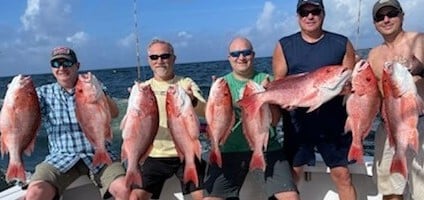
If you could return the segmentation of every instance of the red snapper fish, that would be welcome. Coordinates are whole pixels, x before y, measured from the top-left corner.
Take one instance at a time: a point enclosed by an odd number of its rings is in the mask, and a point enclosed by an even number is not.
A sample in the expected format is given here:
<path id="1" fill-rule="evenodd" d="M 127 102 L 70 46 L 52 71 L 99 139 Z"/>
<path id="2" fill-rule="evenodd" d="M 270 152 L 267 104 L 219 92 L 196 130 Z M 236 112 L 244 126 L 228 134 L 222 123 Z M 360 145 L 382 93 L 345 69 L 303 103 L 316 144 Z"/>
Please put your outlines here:
<path id="1" fill-rule="evenodd" d="M 351 70 L 346 67 L 338 65 L 331 66 L 322 67 L 309 73 L 305 73 L 288 76 L 286 78 L 273 81 L 266 86 L 267 90 L 266 91 L 257 93 L 244 98 L 239 101 L 239 105 L 245 109 L 246 113 L 255 115 L 258 111 L 261 105 L 265 103 L 276 104 L 285 107 L 309 107 L 307 112 L 311 112 L 340 93 L 344 87 L 346 81 L 350 78 L 352 70 Z"/>
<path id="2" fill-rule="evenodd" d="M 166 98 L 166 107 L 168 128 L 173 139 L 176 149 L 181 161 L 185 160 L 184 176 L 183 176 L 185 184 L 191 181 L 197 186 L 199 185 L 195 162 L 196 156 L 200 161 L 201 151 L 201 147 L 199 139 L 199 121 L 191 102 L 190 98 L 181 86 L 177 85 L 170 85 L 167 91 Z"/>
<path id="3" fill-rule="evenodd" d="M 363 147 L 363 141 L 369 133 L 373 122 L 380 109 L 381 103 L 381 96 L 378 87 L 378 82 L 373 72 L 369 63 L 363 60 L 357 62 L 352 73 L 352 88 L 351 93 L 348 98 L 346 104 L 347 113 L 348 115 L 345 126 L 345 132 L 351 131 L 353 140 L 348 155 L 348 159 L 357 161 L 359 163 L 363 163 L 363 156 L 364 152 Z"/>
<path id="4" fill-rule="evenodd" d="M 1 152 L 2 156 L 7 153 L 9 153 L 9 162 L 6 174 L 6 180 L 10 182 L 13 178 L 23 182 L 26 181 L 25 169 L 22 159 L 22 152 L 29 156 L 33 152 L 36 135 L 41 123 L 41 114 L 39 102 L 33 82 L 29 76 L 17 75 L 12 80 L 8 87 L 4 100 L 0 116 L 1 148 Z"/>
<path id="5" fill-rule="evenodd" d="M 391 173 L 400 173 L 406 178 L 408 173 L 406 152 L 408 148 L 412 149 L 415 153 L 418 152 L 418 132 L 417 127 L 419 114 L 422 113 L 424 105 L 422 100 L 418 94 L 413 78 L 407 68 L 398 62 L 386 62 L 383 69 L 382 84 L 384 97 L 383 98 L 382 114 L 385 124 L 385 128 L 387 133 L 390 146 L 394 147 L 395 151 L 390 170 Z"/>
<path id="6" fill-rule="evenodd" d="M 243 132 L 247 141 L 253 152 L 249 168 L 251 171 L 255 169 L 259 169 L 265 172 L 266 164 L 263 152 L 266 148 L 268 143 L 270 126 L 272 119 L 270 108 L 268 103 L 264 103 L 260 108 L 258 116 L 253 115 L 249 115 L 242 109 L 241 115 L 243 122 L 242 121 Z M 246 85 L 240 96 L 245 97 L 252 95 L 256 93 L 266 91 L 263 87 L 253 81 L 249 80 Z"/>
<path id="7" fill-rule="evenodd" d="M 87 138 L 94 147 L 95 149 L 95 154 L 93 158 L 93 165 L 96 166 L 102 164 L 111 164 L 112 161 L 106 149 L 105 144 L 106 141 L 112 141 L 111 116 L 107 98 L 100 83 L 94 75 L 89 72 L 86 74 L 80 74 L 75 88 L 76 116 L 82 130 Z"/>
<path id="8" fill-rule="evenodd" d="M 121 126 L 123 141 L 121 152 L 122 161 L 127 160 L 126 183 L 129 188 L 133 184 L 141 186 L 141 176 L 139 170 L 139 164 L 144 162 L 153 147 L 153 143 L 159 127 L 159 112 L 156 98 L 149 84 L 145 83 L 136 83 L 133 86 L 128 100 L 128 104 L 126 113 L 121 122 Z"/>
<path id="9" fill-rule="evenodd" d="M 221 167 L 222 167 L 222 161 L 221 154 L 218 146 L 224 144 L 231 132 L 231 130 L 235 122 L 235 114 L 233 110 L 232 99 L 231 93 L 228 84 L 225 79 L 221 77 L 215 80 L 212 85 L 210 89 L 209 97 L 207 102 L 205 112 L 205 116 L 207 124 L 207 134 L 211 141 L 211 145 L 210 164 L 214 163 Z"/>

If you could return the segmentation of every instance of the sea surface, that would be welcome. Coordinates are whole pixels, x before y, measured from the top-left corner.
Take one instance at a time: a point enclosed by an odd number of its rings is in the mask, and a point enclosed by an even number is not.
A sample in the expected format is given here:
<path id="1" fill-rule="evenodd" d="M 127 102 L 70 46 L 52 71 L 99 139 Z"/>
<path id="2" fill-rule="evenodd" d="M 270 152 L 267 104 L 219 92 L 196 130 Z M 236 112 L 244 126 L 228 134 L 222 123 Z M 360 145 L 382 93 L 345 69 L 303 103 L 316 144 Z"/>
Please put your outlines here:
<path id="1" fill-rule="evenodd" d="M 138 68 L 134 67 L 124 68 L 116 68 L 91 71 L 108 89 L 111 96 L 115 99 L 118 104 L 120 112 L 119 116 L 112 121 L 113 133 L 113 148 L 119 152 L 122 141 L 121 132 L 119 129 L 119 124 L 126 111 L 127 101 L 129 94 L 127 89 L 132 86 L 137 79 L 146 80 L 152 76 L 150 68 L 146 66 L 140 67 L 141 77 L 138 77 Z M 178 75 L 191 77 L 200 87 L 205 97 L 207 97 L 211 83 L 211 76 L 222 76 L 230 72 L 231 68 L 229 62 L 224 61 L 199 62 L 193 63 L 177 64 L 173 67 Z M 37 163 L 43 161 L 48 151 L 47 137 L 42 127 L 38 134 L 34 151 L 30 157 L 23 154 L 24 164 L 27 171 L 33 171 Z M 256 70 L 264 72 L 272 73 L 270 56 L 261 58 L 256 58 L 255 63 Z M 50 74 L 40 74 L 36 75 L 30 75 L 37 86 L 49 83 L 55 82 L 54 77 Z M 0 99 L 3 99 L 6 91 L 7 85 L 13 77 L 0 77 Z M 365 143 L 365 150 L 368 155 L 372 155 L 373 147 L 373 134 L 370 135 Z M 8 156 L 6 155 L 0 159 L 0 169 L 7 169 L 8 160 Z M 362 56 L 366 56 L 367 50 L 358 52 Z M 84 65 L 79 69 L 84 73 Z"/>

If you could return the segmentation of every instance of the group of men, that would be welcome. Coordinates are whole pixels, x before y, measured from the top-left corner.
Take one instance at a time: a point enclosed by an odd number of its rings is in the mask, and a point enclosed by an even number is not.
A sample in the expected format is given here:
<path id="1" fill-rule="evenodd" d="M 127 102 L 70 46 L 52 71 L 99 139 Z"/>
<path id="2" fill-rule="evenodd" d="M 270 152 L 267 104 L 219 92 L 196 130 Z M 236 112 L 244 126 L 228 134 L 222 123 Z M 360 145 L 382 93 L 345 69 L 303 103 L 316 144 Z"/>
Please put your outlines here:
<path id="1" fill-rule="evenodd" d="M 184 194 L 191 194 L 192 199 L 238 199 L 240 191 L 249 169 L 248 164 L 252 153 L 246 140 L 243 135 L 241 111 L 235 102 L 239 100 L 239 93 L 249 79 L 261 85 L 269 75 L 256 71 L 254 65 L 255 51 L 250 41 L 243 37 L 236 37 L 230 43 L 228 49 L 228 60 L 233 70 L 223 77 L 229 84 L 236 114 L 236 122 L 226 142 L 221 148 L 223 163 L 221 168 L 211 163 L 205 168 L 203 161 L 195 162 L 199 175 L 199 185 L 183 182 L 184 163 L 181 163 L 167 125 L 165 103 L 166 90 L 172 83 L 182 86 L 190 97 L 197 114 L 203 116 L 206 103 L 197 84 L 190 78 L 176 75 L 173 68 L 176 58 L 173 46 L 169 42 L 162 40 L 153 40 L 147 48 L 149 64 L 154 76 L 148 80 L 157 99 L 159 111 L 159 129 L 150 155 L 140 167 L 143 182 L 139 187 L 129 188 L 124 184 L 125 168 L 114 151 L 109 150 L 114 162 L 107 166 L 93 167 L 94 149 L 82 132 L 75 115 L 75 90 L 80 64 L 74 51 L 66 46 L 53 49 L 50 63 L 52 72 L 57 82 L 38 87 L 37 92 L 40 102 L 43 120 L 48 135 L 49 153 L 45 161 L 37 165 L 26 193 L 25 199 L 57 199 L 75 179 L 84 174 L 90 174 L 99 187 L 103 198 L 112 196 L 116 199 L 158 199 L 165 181 L 175 174 L 181 181 L 181 187 Z M 284 144 L 279 143 L 275 129 L 280 115 L 275 115 L 269 134 L 268 150 L 264 153 L 267 164 L 265 171 L 260 174 L 265 182 L 266 193 L 269 199 L 301 199 L 296 185 L 302 174 L 302 166 L 314 162 L 315 148 L 319 151 L 330 170 L 331 177 L 337 188 L 340 199 L 345 200 L 357 199 L 354 185 L 352 183 L 348 166 L 347 155 L 352 138 L 350 134 L 343 134 L 345 121 L 347 116 L 342 94 L 332 99 L 313 112 L 307 113 L 304 108 L 277 109 L 284 121 Z M 341 65 L 353 68 L 355 61 L 355 51 L 348 38 L 339 34 L 323 30 L 323 22 L 326 14 L 322 0 L 299 0 L 297 6 L 297 15 L 300 31 L 280 39 L 277 43 L 273 54 L 272 63 L 274 79 L 283 79 L 288 75 L 312 71 L 323 66 L 332 65 Z M 373 20 L 376 29 L 385 40 L 370 51 L 368 59 L 379 81 L 381 81 L 383 63 L 396 57 L 402 57 L 414 64 L 410 67 L 418 88 L 419 94 L 423 97 L 424 41 L 424 34 L 404 31 L 402 27 L 405 14 L 398 0 L 378 0 L 373 7 Z M 410 169 L 409 179 L 405 180 L 390 174 L 390 160 L 394 151 L 388 147 L 383 128 L 379 130 L 376 135 L 375 165 L 378 189 L 385 199 L 424 199 L 424 171 L 423 134 L 420 134 L 420 148 L 417 156 L 409 163 Z M 112 116 L 117 117 L 117 108 L 111 97 L 108 101 Z M 420 117 L 419 131 L 423 130 L 424 118 Z"/>

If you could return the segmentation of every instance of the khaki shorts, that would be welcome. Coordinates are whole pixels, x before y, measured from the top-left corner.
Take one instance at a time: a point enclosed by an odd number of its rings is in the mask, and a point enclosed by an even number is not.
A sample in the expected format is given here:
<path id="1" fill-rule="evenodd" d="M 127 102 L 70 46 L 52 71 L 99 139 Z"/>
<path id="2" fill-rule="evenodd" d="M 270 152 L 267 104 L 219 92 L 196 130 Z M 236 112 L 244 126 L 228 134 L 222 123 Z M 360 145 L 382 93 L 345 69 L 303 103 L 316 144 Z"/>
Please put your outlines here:
<path id="1" fill-rule="evenodd" d="M 44 162 L 37 165 L 34 173 L 31 178 L 31 181 L 44 181 L 48 182 L 54 186 L 57 190 L 58 196 L 61 196 L 68 186 L 78 178 L 83 175 L 88 175 L 95 185 L 99 187 L 100 192 L 103 198 L 108 198 L 111 196 L 108 191 L 108 189 L 113 180 L 121 176 L 125 176 L 125 169 L 120 162 L 114 162 L 110 165 L 101 169 L 97 174 L 91 176 L 88 168 L 82 160 L 78 161 L 68 172 L 62 173 L 53 166 L 49 164 Z"/>
<path id="2" fill-rule="evenodd" d="M 398 173 L 390 174 L 390 168 L 395 149 L 390 147 L 384 128 L 384 123 L 381 123 L 376 133 L 375 140 L 374 169 L 375 178 L 379 192 L 384 195 L 404 195 L 405 199 L 412 199 L 416 200 L 420 199 L 424 199 L 424 145 L 423 141 L 424 135 L 424 117 L 420 117 L 418 126 L 419 136 L 419 149 L 418 154 L 414 157 L 412 153 L 408 150 L 407 152 L 408 168 L 408 180 Z"/>

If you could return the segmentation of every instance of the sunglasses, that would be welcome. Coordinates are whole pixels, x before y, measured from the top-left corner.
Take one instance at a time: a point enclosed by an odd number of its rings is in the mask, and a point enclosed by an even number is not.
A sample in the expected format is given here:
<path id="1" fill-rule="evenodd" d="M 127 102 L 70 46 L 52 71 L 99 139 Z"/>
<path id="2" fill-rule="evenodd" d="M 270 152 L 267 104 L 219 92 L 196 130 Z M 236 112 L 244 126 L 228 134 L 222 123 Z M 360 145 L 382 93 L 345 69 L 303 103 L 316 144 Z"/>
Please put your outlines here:
<path id="1" fill-rule="evenodd" d="M 374 21 L 377 22 L 383 21 L 385 18 L 386 15 L 388 18 L 392 18 L 397 17 L 400 13 L 400 11 L 396 9 L 394 9 L 384 14 L 380 13 L 377 13 L 374 18 Z"/>
<path id="2" fill-rule="evenodd" d="M 71 61 L 67 60 L 60 60 L 62 61 L 57 60 L 53 60 L 52 62 L 51 60 L 51 67 L 56 68 L 60 68 L 62 66 L 65 68 L 69 68 L 73 66 L 75 64 Z"/>
<path id="3" fill-rule="evenodd" d="M 165 54 L 157 55 L 149 55 L 149 58 L 152 60 L 158 60 L 160 57 L 163 61 L 164 59 L 168 59 L 172 56 L 171 55 L 170 53 L 163 53 Z"/>
<path id="4" fill-rule="evenodd" d="M 245 49 L 247 50 L 233 51 L 229 53 L 231 57 L 237 58 L 241 55 L 243 55 L 245 57 L 252 55 L 254 52 L 254 51 L 250 49 Z"/>
<path id="5" fill-rule="evenodd" d="M 298 12 L 299 16 L 303 17 L 307 17 L 310 14 L 314 15 L 312 16 L 317 16 L 321 14 L 322 10 L 318 8 L 310 10 L 304 9 L 300 9 Z"/>

